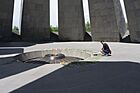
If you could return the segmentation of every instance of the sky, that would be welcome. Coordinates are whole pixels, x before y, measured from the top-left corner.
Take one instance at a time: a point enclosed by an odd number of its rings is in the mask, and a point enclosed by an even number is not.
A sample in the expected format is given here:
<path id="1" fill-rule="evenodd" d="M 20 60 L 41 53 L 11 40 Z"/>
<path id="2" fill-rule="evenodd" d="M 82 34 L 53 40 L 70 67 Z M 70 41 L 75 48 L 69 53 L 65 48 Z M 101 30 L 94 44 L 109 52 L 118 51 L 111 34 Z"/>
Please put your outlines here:
<path id="1" fill-rule="evenodd" d="M 15 0 L 14 11 L 14 13 L 13 16 L 14 14 L 13 19 L 13 27 L 16 26 L 19 28 L 21 27 L 22 12 L 23 0 Z M 58 0 L 50 0 L 50 25 L 54 26 L 58 26 L 58 4 L 57 6 Z M 85 21 L 85 22 L 89 21 L 89 15 L 88 4 L 88 0 L 83 0 L 84 11 Z M 127 22 L 127 20 L 125 12 L 123 0 L 120 0 L 122 7 L 126 22 Z"/>

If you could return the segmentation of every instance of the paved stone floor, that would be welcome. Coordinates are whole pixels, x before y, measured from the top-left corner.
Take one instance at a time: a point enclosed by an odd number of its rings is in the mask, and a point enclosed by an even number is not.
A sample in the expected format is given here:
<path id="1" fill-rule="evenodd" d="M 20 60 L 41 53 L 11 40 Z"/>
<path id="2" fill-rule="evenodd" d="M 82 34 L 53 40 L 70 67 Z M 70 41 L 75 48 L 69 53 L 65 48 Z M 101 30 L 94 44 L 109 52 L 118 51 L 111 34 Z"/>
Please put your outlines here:
<path id="1" fill-rule="evenodd" d="M 0 92 L 3 93 L 11 92 L 14 93 L 70 93 L 124 93 L 140 93 L 140 73 L 139 75 L 140 69 L 140 63 L 139 65 L 140 59 L 140 44 L 123 43 L 119 43 L 109 42 L 108 43 L 112 51 L 112 56 L 107 57 L 105 56 L 100 56 L 94 57 L 94 56 L 87 59 L 82 63 L 72 63 L 67 65 L 57 64 L 50 64 L 20 63 L 15 61 L 12 56 L 22 53 L 27 52 L 43 50 L 61 48 L 88 50 L 94 53 L 98 53 L 100 50 L 102 46 L 99 42 L 67 42 L 63 43 L 58 43 L 35 44 L 33 44 L 22 45 L 13 43 L 2 45 L 0 48 Z"/>

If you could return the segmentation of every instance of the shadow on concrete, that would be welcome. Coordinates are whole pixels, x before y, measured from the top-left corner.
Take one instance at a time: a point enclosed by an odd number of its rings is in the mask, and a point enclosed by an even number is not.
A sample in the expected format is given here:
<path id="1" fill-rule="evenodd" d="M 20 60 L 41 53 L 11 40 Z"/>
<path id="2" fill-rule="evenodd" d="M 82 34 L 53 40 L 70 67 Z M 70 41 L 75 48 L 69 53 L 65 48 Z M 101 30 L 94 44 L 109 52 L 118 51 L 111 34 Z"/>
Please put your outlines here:
<path id="1" fill-rule="evenodd" d="M 91 63 L 73 63 L 66 66 L 44 77 L 35 81 L 12 92 L 13 93 L 140 93 L 140 87 L 139 89 L 140 83 L 140 73 L 139 75 L 140 69 L 140 64 L 136 63 L 128 62 L 98 62 L 94 63 L 90 62 Z"/>
<path id="2" fill-rule="evenodd" d="M 31 64 L 20 62 L 16 62 L 16 60 L 11 57 L 7 57 L 9 58 L 0 58 L 0 79 L 13 75 L 26 71 L 34 68 L 43 65 L 41 64 L 37 64 L 29 63 Z"/>
<path id="3" fill-rule="evenodd" d="M 0 47 L 26 47 L 30 46 L 35 45 L 35 43 L 29 42 L 0 42 Z"/>
<path id="4" fill-rule="evenodd" d="M 92 41 L 92 39 L 90 35 L 88 34 L 90 33 L 85 32 L 84 40 L 61 40 L 59 37 L 57 32 L 53 33 L 52 31 L 51 33 L 51 40 L 49 41 L 54 42 L 66 42 L 79 41 L 79 42 L 84 41 Z"/>
<path id="5" fill-rule="evenodd" d="M 14 33 L 12 33 L 11 37 L 7 38 L 8 37 L 3 38 L 5 37 L 0 38 L 0 47 L 25 47 L 35 45 L 35 43 L 31 42 L 24 42 L 21 37 L 21 36 Z"/>
<path id="6" fill-rule="evenodd" d="M 24 49 L 22 48 L 0 48 L 0 55 L 15 54 L 16 53 L 23 53 L 24 51 Z"/>
<path id="7" fill-rule="evenodd" d="M 14 33 L 12 33 L 12 40 L 10 40 L 14 42 L 18 42 L 22 41 L 21 36 L 22 35 L 18 35 Z"/>
<path id="8" fill-rule="evenodd" d="M 129 43 L 140 44 L 140 42 L 138 41 L 133 42 L 135 41 L 132 42 L 131 39 L 131 35 L 129 35 L 123 39 L 122 39 L 120 35 L 120 42 Z"/>
<path id="9" fill-rule="evenodd" d="M 129 43 L 131 43 L 130 35 L 129 35 L 122 39 L 120 34 L 120 42 Z"/>
<path id="10" fill-rule="evenodd" d="M 59 42 L 60 40 L 58 34 L 51 32 L 51 36 L 49 37 L 51 37 L 51 41 L 54 42 Z"/>
<path id="11" fill-rule="evenodd" d="M 60 42 L 60 40 L 58 34 L 56 33 L 51 32 L 50 35 L 50 39 L 38 40 L 40 41 L 34 40 L 29 40 L 31 41 L 27 40 L 22 40 L 28 42 L 35 44 L 40 44 L 47 43 Z"/>
<path id="12" fill-rule="evenodd" d="M 89 35 L 90 34 L 86 32 L 84 37 L 84 41 L 92 41 L 92 37 Z"/>
<path id="13" fill-rule="evenodd" d="M 21 40 L 21 36 L 14 33 L 12 33 L 11 36 L 7 37 L 3 36 L 0 36 L 0 42 L 20 42 Z"/>

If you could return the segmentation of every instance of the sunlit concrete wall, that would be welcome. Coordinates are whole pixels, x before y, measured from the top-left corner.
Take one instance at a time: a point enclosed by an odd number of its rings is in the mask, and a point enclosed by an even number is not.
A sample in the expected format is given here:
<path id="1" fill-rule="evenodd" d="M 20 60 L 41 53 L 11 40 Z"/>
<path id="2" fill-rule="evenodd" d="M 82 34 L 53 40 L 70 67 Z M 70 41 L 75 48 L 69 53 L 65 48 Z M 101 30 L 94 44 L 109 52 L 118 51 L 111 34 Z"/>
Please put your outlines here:
<path id="1" fill-rule="evenodd" d="M 23 15 L 22 24 L 21 31 L 22 39 L 26 41 L 46 41 L 50 39 L 50 19 L 49 15 L 50 17 L 49 12 L 49 0 L 24 0 L 23 11 Z"/>
<path id="2" fill-rule="evenodd" d="M 107 41 L 120 41 L 119 35 L 119 31 L 117 23 L 116 13 L 115 12 L 115 8 L 113 0 L 89 0 L 90 17 L 91 21 L 92 35 L 93 40 L 96 41 L 102 41 L 100 40 Z"/>
<path id="3" fill-rule="evenodd" d="M 117 22 L 119 32 L 122 39 L 126 38 L 126 36 L 130 35 L 128 34 L 127 33 L 127 26 L 125 20 L 125 19 L 122 8 L 120 1 L 121 0 L 113 0 L 114 2 L 115 11 Z"/>
<path id="4" fill-rule="evenodd" d="M 130 31 L 130 37 L 132 42 L 140 42 L 140 0 L 124 0 L 124 1 L 126 8 L 126 12 L 128 20 L 128 28 Z"/>
<path id="5" fill-rule="evenodd" d="M 59 38 L 62 40 L 84 40 L 85 31 L 84 18 L 84 14 L 83 9 L 82 0 L 58 0 L 58 4 L 59 8 L 58 6 L 59 12 L 58 10 L 59 14 L 58 20 L 59 22 L 58 21 L 59 24 Z"/>
<path id="6" fill-rule="evenodd" d="M 92 37 L 94 41 L 120 41 L 120 39 L 119 34 L 123 38 L 126 32 L 126 27 L 124 18 L 119 0 L 88 0 L 89 2 L 90 16 L 92 31 Z M 22 23 L 21 27 L 21 31 L 22 39 L 25 41 L 49 41 L 51 37 L 50 32 L 50 15 L 49 4 L 49 0 L 24 0 L 23 13 Z M 82 0 L 58 0 L 58 9 L 59 14 L 58 18 L 59 24 L 59 37 L 61 40 L 72 41 L 77 40 L 75 41 L 84 40 L 85 32 L 84 16 Z M 124 0 L 127 15 L 128 19 L 128 25 L 130 32 L 131 40 L 134 42 L 140 42 L 140 1 L 138 0 Z M 9 41 L 11 40 L 12 30 L 12 22 L 13 14 L 14 0 L 2 0 L 4 1 L 0 1 L 0 40 L 5 41 Z"/>
<path id="7" fill-rule="evenodd" d="M 14 0 L 0 0 L 0 41 L 4 40 L 5 41 L 9 41 L 12 33 L 12 26 L 13 12 L 14 4 Z"/>

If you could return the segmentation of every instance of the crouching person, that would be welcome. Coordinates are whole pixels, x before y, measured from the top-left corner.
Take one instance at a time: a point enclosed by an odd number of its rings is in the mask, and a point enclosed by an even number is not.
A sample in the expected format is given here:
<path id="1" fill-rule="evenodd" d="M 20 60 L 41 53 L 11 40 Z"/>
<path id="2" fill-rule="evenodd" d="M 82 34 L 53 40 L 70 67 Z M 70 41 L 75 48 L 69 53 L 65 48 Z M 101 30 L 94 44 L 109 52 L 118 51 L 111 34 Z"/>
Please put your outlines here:
<path id="1" fill-rule="evenodd" d="M 101 50 L 102 55 L 107 56 L 111 56 L 111 51 L 107 43 L 103 43 L 103 41 L 101 41 L 101 43 L 103 46 Z"/>

